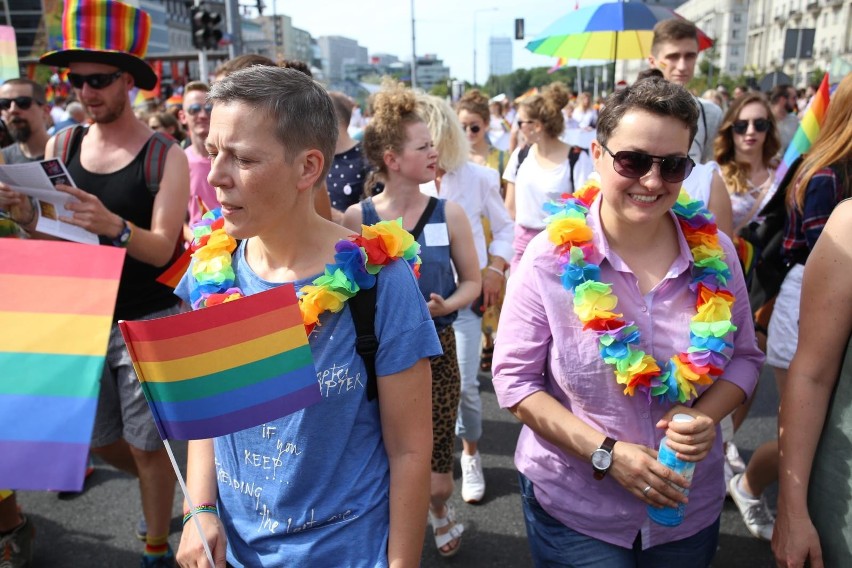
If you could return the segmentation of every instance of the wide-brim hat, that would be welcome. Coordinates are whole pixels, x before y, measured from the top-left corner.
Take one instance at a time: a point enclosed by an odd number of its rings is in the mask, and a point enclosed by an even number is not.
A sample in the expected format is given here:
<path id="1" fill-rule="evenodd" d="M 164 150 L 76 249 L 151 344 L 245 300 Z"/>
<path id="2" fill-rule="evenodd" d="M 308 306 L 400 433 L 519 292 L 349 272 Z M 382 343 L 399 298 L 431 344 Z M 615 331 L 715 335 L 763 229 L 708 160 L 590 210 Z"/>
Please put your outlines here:
<path id="1" fill-rule="evenodd" d="M 129 73 L 133 76 L 137 87 L 150 91 L 156 86 L 158 78 L 151 66 L 143 59 L 146 53 L 151 30 L 151 19 L 148 13 L 136 7 L 114 0 L 66 0 L 62 19 L 63 41 L 62 49 L 46 53 L 40 57 L 40 63 L 58 67 L 67 67 L 74 62 L 87 62 L 111 65 Z"/>

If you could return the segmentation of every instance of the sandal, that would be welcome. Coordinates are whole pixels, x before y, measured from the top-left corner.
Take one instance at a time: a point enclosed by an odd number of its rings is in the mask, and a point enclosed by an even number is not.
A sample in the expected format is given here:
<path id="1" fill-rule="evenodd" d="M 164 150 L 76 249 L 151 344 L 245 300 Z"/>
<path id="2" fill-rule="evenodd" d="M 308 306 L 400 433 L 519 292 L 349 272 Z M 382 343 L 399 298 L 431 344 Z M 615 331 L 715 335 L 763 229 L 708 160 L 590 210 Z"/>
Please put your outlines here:
<path id="1" fill-rule="evenodd" d="M 451 504 L 446 504 L 447 514 L 445 517 L 439 517 L 433 513 L 430 506 L 429 513 L 429 521 L 433 529 L 435 543 L 438 553 L 443 557 L 450 557 L 454 555 L 459 551 L 461 543 L 461 537 L 464 529 L 463 525 L 455 522 L 455 514 L 454 509 Z M 444 547 L 452 543 L 454 540 L 457 544 L 452 548 L 448 550 L 443 550 Z"/>

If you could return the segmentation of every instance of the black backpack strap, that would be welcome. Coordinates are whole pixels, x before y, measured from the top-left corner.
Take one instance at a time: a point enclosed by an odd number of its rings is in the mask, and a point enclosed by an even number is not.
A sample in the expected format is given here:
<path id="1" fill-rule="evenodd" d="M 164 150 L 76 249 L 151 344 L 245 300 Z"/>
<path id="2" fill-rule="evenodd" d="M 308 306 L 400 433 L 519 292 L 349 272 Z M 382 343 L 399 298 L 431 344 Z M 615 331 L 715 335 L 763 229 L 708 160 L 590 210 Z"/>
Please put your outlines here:
<path id="1" fill-rule="evenodd" d="M 151 138 L 147 145 L 144 163 L 144 172 L 146 185 L 153 196 L 158 193 L 161 180 L 164 172 L 167 154 L 172 144 L 177 143 L 174 139 L 160 132 L 155 132 Z"/>
<path id="2" fill-rule="evenodd" d="M 438 203 L 438 199 L 434 196 L 430 196 L 429 201 L 417 223 L 410 233 L 416 241 L 418 239 L 428 221 L 436 207 Z"/>
<path id="3" fill-rule="evenodd" d="M 354 296 L 350 298 L 348 302 L 356 333 L 356 340 L 355 344 L 356 350 L 363 360 L 367 374 L 367 398 L 369 402 L 378 399 L 378 390 L 375 360 L 379 345 L 375 332 L 375 317 L 377 297 L 378 275 L 373 288 L 362 289 Z"/>
<path id="4" fill-rule="evenodd" d="M 521 165 L 528 155 L 531 147 L 531 145 L 526 145 L 520 149 L 518 156 L 518 163 L 516 169 L 516 176 Z"/>
<path id="5" fill-rule="evenodd" d="M 573 194 L 576 190 L 574 179 L 574 174 L 575 166 L 579 158 L 580 154 L 584 152 L 588 153 L 588 150 L 575 146 L 570 146 L 568 155 L 569 169 L 569 173 L 572 191 Z"/>

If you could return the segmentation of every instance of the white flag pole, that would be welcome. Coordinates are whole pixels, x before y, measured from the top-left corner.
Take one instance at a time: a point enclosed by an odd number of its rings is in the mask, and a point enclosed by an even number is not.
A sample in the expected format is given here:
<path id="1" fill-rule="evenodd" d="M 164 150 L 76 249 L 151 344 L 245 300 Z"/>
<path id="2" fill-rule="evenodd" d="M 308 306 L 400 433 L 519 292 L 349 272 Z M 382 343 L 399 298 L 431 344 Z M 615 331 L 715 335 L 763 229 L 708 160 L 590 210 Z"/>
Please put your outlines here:
<path id="1" fill-rule="evenodd" d="M 207 557 L 210 564 L 211 568 L 215 568 L 215 564 L 211 550 L 202 530 L 194 505 L 191 499 L 184 479 L 176 461 L 168 440 L 162 439 L 177 477 L 182 492 L 189 508 L 189 513 L 201 540 Z"/>

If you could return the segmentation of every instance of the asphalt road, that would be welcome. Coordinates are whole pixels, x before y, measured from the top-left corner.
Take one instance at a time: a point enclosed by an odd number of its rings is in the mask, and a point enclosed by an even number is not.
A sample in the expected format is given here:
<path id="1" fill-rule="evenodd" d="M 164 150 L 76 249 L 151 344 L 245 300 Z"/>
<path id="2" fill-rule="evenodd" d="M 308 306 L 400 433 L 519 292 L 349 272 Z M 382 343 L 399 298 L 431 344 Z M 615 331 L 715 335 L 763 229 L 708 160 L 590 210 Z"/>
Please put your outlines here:
<path id="1" fill-rule="evenodd" d="M 55 493 L 27 492 L 19 493 L 19 501 L 36 526 L 35 566 L 43 568 L 138 567 L 142 545 L 135 539 L 134 530 L 139 518 L 138 487 L 134 479 L 103 464 L 96 464 L 96 471 L 87 482 L 85 493 L 60 499 Z M 465 526 L 462 548 L 454 558 L 444 560 L 436 552 L 430 534 L 426 536 L 422 566 L 428 568 L 447 566 L 478 568 L 518 568 L 531 566 L 521 511 L 517 477 L 512 458 L 519 426 L 512 416 L 498 408 L 488 375 L 483 375 L 484 431 L 481 448 L 488 487 L 485 500 L 475 507 L 461 502 L 458 486 L 454 499 L 459 519 Z M 742 567 L 757 568 L 773 566 L 769 544 L 750 537 L 734 504 L 728 499 L 723 510 L 719 548 L 714 563 L 715 567 Z M 777 391 L 770 373 L 764 371 L 756 399 L 746 422 L 735 438 L 742 455 L 747 459 L 758 445 L 775 436 L 777 408 Z M 181 514 L 181 498 L 178 490 L 173 511 L 171 545 L 175 549 L 179 541 Z M 173 444 L 179 463 L 185 460 L 185 444 Z M 774 507 L 775 487 L 769 493 L 770 502 Z M 456 478 L 460 484 L 460 473 L 457 461 Z"/>

